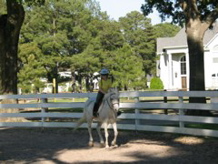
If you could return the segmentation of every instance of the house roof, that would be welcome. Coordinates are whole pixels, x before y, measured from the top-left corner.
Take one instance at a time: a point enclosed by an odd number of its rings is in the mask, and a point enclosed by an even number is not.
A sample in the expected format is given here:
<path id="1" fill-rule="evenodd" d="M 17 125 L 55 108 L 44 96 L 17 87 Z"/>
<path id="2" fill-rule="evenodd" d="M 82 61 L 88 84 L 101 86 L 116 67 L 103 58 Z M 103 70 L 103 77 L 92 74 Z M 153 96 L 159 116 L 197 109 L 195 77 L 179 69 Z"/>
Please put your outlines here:
<path id="1" fill-rule="evenodd" d="M 157 38 L 157 53 L 162 53 L 163 49 L 166 48 L 174 47 L 175 48 L 183 47 L 187 47 L 187 39 L 185 31 L 185 28 L 183 28 L 173 37 Z M 218 23 L 216 22 L 212 30 L 210 29 L 207 30 L 204 37 L 203 42 L 205 46 L 218 32 Z"/>

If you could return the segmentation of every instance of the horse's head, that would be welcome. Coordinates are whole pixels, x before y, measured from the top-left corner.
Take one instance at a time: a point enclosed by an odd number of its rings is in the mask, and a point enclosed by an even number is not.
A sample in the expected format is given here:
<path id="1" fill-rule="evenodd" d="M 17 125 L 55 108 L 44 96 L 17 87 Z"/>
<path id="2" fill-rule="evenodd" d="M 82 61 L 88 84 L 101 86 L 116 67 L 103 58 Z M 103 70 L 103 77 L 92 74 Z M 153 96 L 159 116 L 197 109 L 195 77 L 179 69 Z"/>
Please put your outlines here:
<path id="1" fill-rule="evenodd" d="M 110 100 L 114 110 L 118 111 L 119 107 L 119 92 L 117 88 L 111 88 L 109 91 L 110 96 Z"/>

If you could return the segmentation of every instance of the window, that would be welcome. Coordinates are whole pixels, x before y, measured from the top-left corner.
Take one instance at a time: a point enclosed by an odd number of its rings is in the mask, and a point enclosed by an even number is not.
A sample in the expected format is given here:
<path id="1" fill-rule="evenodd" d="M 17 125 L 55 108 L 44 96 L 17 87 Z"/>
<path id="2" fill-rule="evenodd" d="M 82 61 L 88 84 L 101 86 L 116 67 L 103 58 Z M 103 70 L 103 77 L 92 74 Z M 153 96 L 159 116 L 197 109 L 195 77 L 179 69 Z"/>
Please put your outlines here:
<path id="1" fill-rule="evenodd" d="M 180 60 L 181 71 L 181 75 L 186 75 L 186 58 L 184 55 Z"/>

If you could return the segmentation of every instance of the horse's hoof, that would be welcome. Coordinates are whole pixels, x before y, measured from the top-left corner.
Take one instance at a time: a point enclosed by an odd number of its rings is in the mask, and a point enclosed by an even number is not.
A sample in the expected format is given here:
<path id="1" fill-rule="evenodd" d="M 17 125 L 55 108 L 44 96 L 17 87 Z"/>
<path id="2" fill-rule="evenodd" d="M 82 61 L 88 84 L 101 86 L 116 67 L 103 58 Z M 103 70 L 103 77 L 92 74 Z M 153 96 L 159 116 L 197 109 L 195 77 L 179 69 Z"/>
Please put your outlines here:
<path id="1" fill-rule="evenodd" d="M 112 145 L 112 148 L 117 148 L 118 146 L 119 145 L 116 144 Z"/>
<path id="2" fill-rule="evenodd" d="M 114 140 L 111 144 L 112 146 L 116 146 L 116 140 L 114 143 Z"/>
<path id="3" fill-rule="evenodd" d="M 92 142 L 90 142 L 88 143 L 89 147 L 93 147 L 94 145 L 94 143 Z"/>
<path id="4" fill-rule="evenodd" d="M 106 146 L 105 145 L 104 143 L 100 143 L 100 147 L 102 148 Z"/>
<path id="5" fill-rule="evenodd" d="M 109 145 L 106 145 L 105 148 L 108 149 L 110 148 Z"/>

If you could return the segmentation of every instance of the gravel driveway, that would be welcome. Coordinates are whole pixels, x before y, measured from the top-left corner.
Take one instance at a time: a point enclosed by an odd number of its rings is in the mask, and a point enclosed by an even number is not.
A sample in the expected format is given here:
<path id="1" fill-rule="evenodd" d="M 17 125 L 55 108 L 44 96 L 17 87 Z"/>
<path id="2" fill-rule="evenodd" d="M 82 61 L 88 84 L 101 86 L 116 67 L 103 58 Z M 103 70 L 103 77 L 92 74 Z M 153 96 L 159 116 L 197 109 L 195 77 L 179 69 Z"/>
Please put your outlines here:
<path id="1" fill-rule="evenodd" d="M 191 163 L 196 164 L 218 164 L 218 138 L 209 138 L 188 136 L 163 133 L 144 132 L 126 131 L 119 131 L 118 142 L 118 147 L 106 149 L 105 148 L 101 148 L 97 141 L 94 147 L 87 147 L 88 139 L 88 134 L 87 130 L 79 130 L 72 133 L 72 129 L 48 128 L 43 130 L 36 128 L 7 128 L 5 129 L 0 129 L 0 163 L 19 164 L 25 164 L 29 163 L 38 164 L 50 164 L 87 163 L 144 163 L 185 164 Z M 96 131 L 94 131 L 94 137 L 98 142 L 98 137 Z M 109 132 L 112 136 L 112 131 Z"/>

